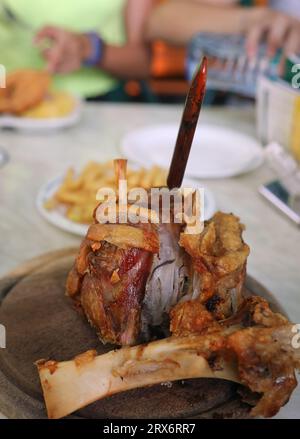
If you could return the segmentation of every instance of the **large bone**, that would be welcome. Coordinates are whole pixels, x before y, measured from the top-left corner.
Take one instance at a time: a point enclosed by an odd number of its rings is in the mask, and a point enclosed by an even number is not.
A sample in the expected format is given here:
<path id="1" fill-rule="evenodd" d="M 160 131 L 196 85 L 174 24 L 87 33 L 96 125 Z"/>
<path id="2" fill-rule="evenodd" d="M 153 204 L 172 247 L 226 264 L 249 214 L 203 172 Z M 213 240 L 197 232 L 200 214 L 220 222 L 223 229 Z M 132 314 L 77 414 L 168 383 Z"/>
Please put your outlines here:
<path id="1" fill-rule="evenodd" d="M 220 344 L 220 336 L 207 338 L 202 336 L 190 336 L 179 338 L 173 337 L 143 345 L 132 347 L 127 347 L 97 356 L 95 351 L 89 351 L 76 357 L 74 360 L 62 362 L 48 361 L 39 361 L 37 364 L 49 418 L 61 418 L 95 401 L 116 393 L 131 389 L 164 382 L 184 379 L 205 377 L 210 378 L 219 378 L 234 381 L 239 381 L 236 369 L 229 361 L 218 363 L 217 370 L 212 370 L 205 358 L 205 353 L 209 355 L 208 351 L 212 349 L 212 344 Z"/>
<path id="2" fill-rule="evenodd" d="M 184 337 L 172 337 L 142 345 L 114 350 L 99 356 L 92 350 L 78 356 L 73 360 L 64 362 L 40 361 L 37 364 L 49 418 L 61 418 L 95 401 L 119 392 L 164 382 L 194 378 L 219 378 L 242 383 L 255 390 L 256 384 L 261 378 L 261 370 L 270 370 L 269 385 L 258 391 L 264 393 L 263 399 L 273 406 L 274 401 L 268 401 L 274 387 L 283 385 L 283 401 L 287 401 L 296 383 L 294 379 L 292 388 L 284 389 L 284 376 L 295 368 L 300 369 L 300 338 L 298 325 L 286 324 L 272 328 L 252 327 L 243 329 L 233 326 L 205 335 L 191 335 Z M 269 406 L 261 413 L 265 416 L 271 416 L 279 410 L 281 402 L 275 411 L 269 411 Z"/>

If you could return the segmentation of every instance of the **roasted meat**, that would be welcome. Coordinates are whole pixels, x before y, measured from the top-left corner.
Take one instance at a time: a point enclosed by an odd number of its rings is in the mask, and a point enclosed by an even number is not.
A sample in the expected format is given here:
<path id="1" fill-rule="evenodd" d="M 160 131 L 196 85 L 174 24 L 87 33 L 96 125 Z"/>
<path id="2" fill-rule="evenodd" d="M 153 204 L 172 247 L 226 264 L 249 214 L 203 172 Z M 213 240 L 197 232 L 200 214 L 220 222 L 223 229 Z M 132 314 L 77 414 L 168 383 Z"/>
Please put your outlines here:
<path id="1" fill-rule="evenodd" d="M 150 339 L 151 330 L 159 328 L 161 332 L 168 334 L 169 322 L 169 312 L 186 293 L 188 285 L 188 274 L 189 259 L 185 252 L 178 244 L 181 230 L 181 225 L 177 224 L 159 224 L 158 229 L 158 234 L 160 243 L 159 252 L 154 255 L 151 269 L 146 283 L 145 294 L 142 311 L 143 339 L 146 340 Z"/>
<path id="2" fill-rule="evenodd" d="M 296 385 L 295 370 L 300 367 L 300 350 L 295 348 L 292 342 L 295 332 L 293 326 L 286 317 L 272 311 L 267 301 L 260 297 L 244 297 L 242 292 L 249 248 L 242 238 L 243 226 L 235 215 L 218 212 L 206 223 L 201 233 L 190 234 L 184 224 L 166 224 L 161 221 L 162 216 L 160 211 L 158 223 L 101 224 L 96 209 L 95 222 L 89 229 L 67 281 L 67 293 L 80 303 L 88 319 L 95 327 L 102 341 L 127 346 L 100 356 L 95 351 L 89 351 L 68 362 L 38 361 L 38 367 L 49 417 L 60 418 L 94 401 L 119 392 L 162 382 L 203 377 L 227 379 L 239 383 L 243 388 L 248 401 L 253 401 L 251 415 L 269 417 L 275 415 L 288 400 Z M 128 347 L 146 340 L 148 344 Z M 116 169 L 119 178 L 123 166 Z M 140 206 L 148 212 L 150 206 Z"/>
<path id="3" fill-rule="evenodd" d="M 99 224 L 96 209 L 95 216 L 95 224 L 90 226 L 86 238 L 81 245 L 75 265 L 69 275 L 67 282 L 67 294 L 79 301 L 89 321 L 96 329 L 102 341 L 122 345 L 130 345 L 151 339 L 154 332 L 158 336 L 168 336 L 171 309 L 171 331 L 176 334 L 184 324 L 188 333 L 191 323 L 186 321 L 194 314 L 193 319 L 202 319 L 206 310 L 211 311 L 216 319 L 223 319 L 235 312 L 241 301 L 241 292 L 245 275 L 246 261 L 249 251 L 241 236 L 243 227 L 234 215 L 219 212 L 206 224 L 202 233 L 195 235 L 184 232 L 184 224 L 166 224 L 161 221 L 157 224 L 148 223 L 126 224 Z M 195 311 L 204 308 L 200 315 Z M 147 211 L 149 206 L 143 206 Z M 118 177 L 120 173 L 117 167 Z"/>
<path id="4" fill-rule="evenodd" d="M 120 207 L 116 220 L 117 224 L 102 224 L 100 217 L 101 203 L 94 213 L 95 224 L 91 225 L 85 238 L 82 243 L 75 263 L 68 277 L 66 290 L 68 295 L 80 303 L 89 321 L 96 329 L 102 341 L 120 345 L 130 345 L 151 339 L 151 328 L 156 327 L 161 332 L 169 333 L 169 311 L 185 293 L 185 285 L 187 277 L 187 268 L 185 264 L 190 261 L 184 251 L 178 244 L 182 228 L 181 224 L 165 224 L 161 222 L 157 224 L 140 222 L 136 224 L 127 223 L 122 225 L 119 221 Z M 115 167 L 117 180 L 126 178 L 126 164 L 124 160 L 116 160 Z M 145 205 L 140 204 L 139 209 L 145 213 L 154 213 Z M 160 210 L 158 217 L 162 214 Z"/>
<path id="5" fill-rule="evenodd" d="M 83 309 L 89 321 L 96 329 L 102 341 L 122 345 L 130 345 L 136 343 L 139 339 L 141 327 L 141 307 L 145 292 L 145 287 L 152 264 L 154 252 L 158 252 L 157 232 L 151 225 L 141 228 L 141 226 L 93 224 L 90 228 L 87 235 L 81 246 L 75 265 L 68 276 L 67 285 L 67 293 L 80 302 Z M 135 247 L 128 246 L 128 239 L 135 242 Z"/>
<path id="6" fill-rule="evenodd" d="M 179 243 L 191 258 L 192 271 L 190 277 L 191 283 L 190 290 L 172 312 L 172 319 L 176 319 L 178 314 L 178 318 L 182 319 L 191 312 L 189 310 L 192 306 L 188 301 L 198 301 L 219 320 L 226 318 L 235 313 L 242 301 L 242 289 L 244 282 L 246 270 L 246 263 L 249 252 L 249 246 L 243 242 L 242 235 L 243 227 L 236 216 L 219 212 L 214 215 L 212 219 L 206 223 L 202 233 L 197 235 L 182 233 L 181 234 Z"/>

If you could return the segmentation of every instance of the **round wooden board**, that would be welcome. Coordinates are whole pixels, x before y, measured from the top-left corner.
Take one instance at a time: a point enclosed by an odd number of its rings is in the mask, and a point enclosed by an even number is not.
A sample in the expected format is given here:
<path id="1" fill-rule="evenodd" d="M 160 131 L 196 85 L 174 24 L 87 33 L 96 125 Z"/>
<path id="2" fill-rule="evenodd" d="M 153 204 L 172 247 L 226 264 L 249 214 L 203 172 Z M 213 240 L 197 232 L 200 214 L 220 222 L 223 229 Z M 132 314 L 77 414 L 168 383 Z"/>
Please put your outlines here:
<path id="1" fill-rule="evenodd" d="M 7 337 L 7 349 L 0 349 L 0 411 L 10 418 L 45 418 L 46 414 L 37 371 L 34 362 L 40 358 L 62 360 L 67 360 L 89 349 L 96 349 L 100 354 L 109 350 L 113 347 L 102 345 L 82 314 L 75 310 L 70 299 L 66 297 L 64 293 L 66 276 L 74 260 L 76 249 L 66 249 L 47 254 L 26 263 L 0 281 L 0 323 L 6 327 Z M 75 413 L 72 417 L 91 418 L 206 418 L 216 417 L 227 418 L 248 418 L 249 407 L 240 401 L 235 384 L 224 380 L 195 379 L 182 382 L 174 382 L 171 386 L 159 385 L 133 390 L 98 401 Z M 284 312 L 270 293 L 257 282 L 248 275 L 246 283 L 246 288 L 250 294 L 258 294 L 268 299 L 276 309 Z"/>

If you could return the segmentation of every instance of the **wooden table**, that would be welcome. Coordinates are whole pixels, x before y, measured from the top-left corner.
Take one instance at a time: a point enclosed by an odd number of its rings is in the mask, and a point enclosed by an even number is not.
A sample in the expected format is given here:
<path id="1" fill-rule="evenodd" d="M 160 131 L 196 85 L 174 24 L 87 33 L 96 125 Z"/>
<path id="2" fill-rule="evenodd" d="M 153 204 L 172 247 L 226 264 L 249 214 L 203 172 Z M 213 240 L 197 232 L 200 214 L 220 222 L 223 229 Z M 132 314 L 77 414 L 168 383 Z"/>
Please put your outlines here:
<path id="1" fill-rule="evenodd" d="M 48 251 L 79 244 L 80 239 L 57 229 L 46 222 L 40 217 L 35 207 L 36 195 L 41 185 L 56 176 L 63 173 L 68 166 L 73 165 L 80 167 L 89 160 L 107 160 L 120 155 L 119 144 L 123 135 L 134 128 L 157 123 L 172 122 L 179 123 L 182 108 L 178 106 L 157 105 L 97 104 L 89 104 L 84 107 L 83 118 L 80 124 L 74 128 L 45 135 L 0 131 L 0 145 L 8 151 L 11 160 L 0 171 L 0 276 L 26 260 Z M 293 321 L 300 323 L 300 230 L 271 207 L 257 192 L 258 186 L 274 177 L 271 170 L 264 164 L 260 169 L 246 175 L 224 180 L 206 180 L 202 182 L 214 192 L 218 208 L 225 211 L 231 211 L 240 216 L 247 228 L 245 238 L 251 249 L 247 271 L 272 291 L 283 305 Z M 255 136 L 254 108 L 218 109 L 204 109 L 200 118 L 200 123 L 206 122 L 229 127 Z M 300 387 L 288 405 L 282 409 L 278 418 L 300 418 Z"/>

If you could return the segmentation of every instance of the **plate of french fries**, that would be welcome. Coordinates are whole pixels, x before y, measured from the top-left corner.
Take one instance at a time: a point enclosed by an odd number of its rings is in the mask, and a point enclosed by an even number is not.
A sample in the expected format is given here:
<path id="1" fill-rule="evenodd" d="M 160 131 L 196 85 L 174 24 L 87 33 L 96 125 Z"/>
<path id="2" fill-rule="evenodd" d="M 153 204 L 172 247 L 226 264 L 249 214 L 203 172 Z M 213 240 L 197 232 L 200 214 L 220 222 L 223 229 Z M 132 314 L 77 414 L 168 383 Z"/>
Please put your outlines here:
<path id="1" fill-rule="evenodd" d="M 99 202 L 96 199 L 96 195 L 100 187 L 117 189 L 113 163 L 113 161 L 100 163 L 100 162 L 91 161 L 85 165 L 81 171 L 77 171 L 73 168 L 69 168 L 64 175 L 59 176 L 48 182 L 40 189 L 37 199 L 37 208 L 41 215 L 49 222 L 53 225 L 65 231 L 81 236 L 85 236 L 89 225 L 93 222 L 93 213 L 95 208 Z M 137 187 L 142 187 L 146 189 L 153 187 L 157 187 L 166 186 L 167 171 L 161 167 L 155 166 L 148 168 L 127 167 L 127 182 L 128 190 Z M 210 218 L 216 210 L 214 198 L 212 194 L 209 190 L 205 189 L 205 198 L 204 202 L 205 208 L 205 219 Z M 185 180 L 184 184 L 189 187 L 200 187 L 199 183 L 191 180 Z"/>

